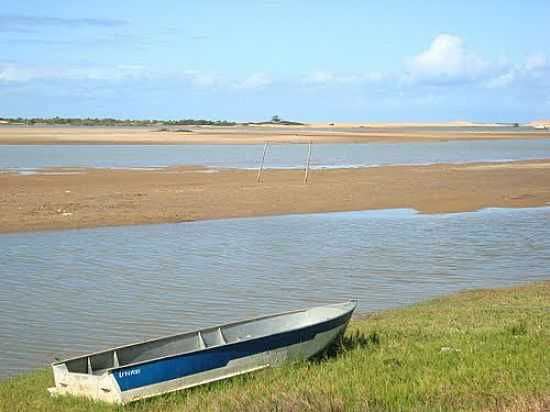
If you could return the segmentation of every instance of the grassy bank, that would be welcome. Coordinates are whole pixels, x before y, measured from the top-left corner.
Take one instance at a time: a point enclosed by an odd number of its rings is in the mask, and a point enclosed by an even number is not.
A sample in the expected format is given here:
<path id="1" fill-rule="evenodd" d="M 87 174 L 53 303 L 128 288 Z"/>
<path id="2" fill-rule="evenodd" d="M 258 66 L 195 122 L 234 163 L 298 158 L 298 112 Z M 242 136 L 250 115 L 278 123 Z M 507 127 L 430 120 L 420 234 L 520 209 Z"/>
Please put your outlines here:
<path id="1" fill-rule="evenodd" d="M 550 409 L 550 281 L 513 288 L 464 292 L 422 303 L 403 309 L 388 311 L 352 322 L 340 352 L 324 360 L 295 364 L 133 404 L 123 408 L 70 398 L 50 399 L 45 389 L 53 384 L 49 371 L 41 371 L 0 382 L 0 411 L 111 411 L 116 410 L 145 411 L 227 410 L 328 411 L 351 410 L 438 410 L 538 411 Z"/>

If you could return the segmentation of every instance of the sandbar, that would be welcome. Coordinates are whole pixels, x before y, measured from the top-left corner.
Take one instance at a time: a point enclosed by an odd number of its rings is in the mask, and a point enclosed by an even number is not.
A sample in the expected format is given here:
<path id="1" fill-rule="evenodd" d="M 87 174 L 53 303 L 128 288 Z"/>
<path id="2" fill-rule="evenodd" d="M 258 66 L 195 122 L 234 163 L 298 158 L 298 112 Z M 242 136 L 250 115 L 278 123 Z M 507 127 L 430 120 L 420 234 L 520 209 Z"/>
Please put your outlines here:
<path id="1" fill-rule="evenodd" d="M 29 175 L 20 175 L 13 173 L 0 173 L 0 233 L 42 230 L 192 221 L 210 219 L 399 208 L 411 208 L 423 213 L 441 213 L 471 211 L 489 207 L 532 207 L 550 205 L 550 159 L 501 163 L 443 164 L 424 166 L 391 166 L 348 169 L 323 169 L 310 171 L 308 183 L 304 184 L 304 170 L 265 170 L 260 183 L 256 182 L 257 172 L 253 170 L 217 170 L 199 167 L 175 167 L 156 170 L 64 169 L 48 169 Z"/>
<path id="2" fill-rule="evenodd" d="M 189 144 L 262 144 L 266 142 L 279 143 L 358 143 L 381 142 L 411 142 L 465 140 L 550 139 L 550 131 L 528 127 L 514 128 L 510 127 L 461 125 L 451 124 L 444 125 L 438 124 L 368 124 L 364 125 L 352 124 L 342 124 L 331 126 L 326 123 L 301 126 L 212 126 L 158 127 L 107 127 L 19 126 L 0 126 L 0 144 Z"/>

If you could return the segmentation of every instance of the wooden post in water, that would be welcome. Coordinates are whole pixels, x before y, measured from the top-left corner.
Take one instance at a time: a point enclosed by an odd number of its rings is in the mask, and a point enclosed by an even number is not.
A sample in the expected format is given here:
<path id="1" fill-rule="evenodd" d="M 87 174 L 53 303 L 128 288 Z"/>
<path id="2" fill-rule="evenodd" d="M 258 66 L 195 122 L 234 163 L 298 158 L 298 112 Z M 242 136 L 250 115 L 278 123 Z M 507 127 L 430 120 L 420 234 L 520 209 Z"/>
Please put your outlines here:
<path id="1" fill-rule="evenodd" d="M 268 142 L 266 142 L 264 146 L 263 152 L 261 160 L 260 166 L 257 177 L 257 182 L 260 182 L 261 180 L 261 174 L 263 169 L 264 163 L 265 158 L 268 146 Z"/>
<path id="2" fill-rule="evenodd" d="M 312 143 L 310 140 L 308 148 L 308 153 L 306 167 L 305 171 L 304 184 L 307 184 L 308 176 L 309 175 L 310 161 L 311 155 Z"/>

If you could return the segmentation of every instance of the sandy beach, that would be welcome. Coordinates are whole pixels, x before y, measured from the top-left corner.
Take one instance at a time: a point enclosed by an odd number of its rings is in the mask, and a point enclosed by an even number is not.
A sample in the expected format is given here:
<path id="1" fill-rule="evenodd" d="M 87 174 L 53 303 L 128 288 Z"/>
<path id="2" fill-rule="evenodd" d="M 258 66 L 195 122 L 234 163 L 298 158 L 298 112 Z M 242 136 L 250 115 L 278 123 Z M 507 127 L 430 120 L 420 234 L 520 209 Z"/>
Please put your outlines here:
<path id="1" fill-rule="evenodd" d="M 301 143 L 311 141 L 315 143 L 352 143 L 465 140 L 510 139 L 531 139 L 550 138 L 550 130 L 541 130 L 527 127 L 515 128 L 492 125 L 452 124 L 382 124 L 316 124 L 301 126 L 275 126 L 271 125 L 257 126 L 186 126 L 165 128 L 161 127 L 97 127 L 25 126 L 0 126 L 0 144 L 262 144 L 267 141 L 277 143 Z"/>
<path id="2" fill-rule="evenodd" d="M 397 166 L 351 169 L 312 170 L 308 184 L 303 184 L 303 170 L 266 170 L 262 176 L 263 183 L 256 183 L 257 172 L 252 170 L 237 170 L 217 171 L 209 169 L 180 167 L 157 170 L 119 170 L 103 169 L 75 170 L 45 170 L 33 175 L 0 174 L 0 232 L 10 232 L 188 221 L 224 218 L 396 208 L 412 208 L 424 213 L 472 211 L 488 207 L 528 207 L 550 205 L 550 160 L 457 165 Z"/>

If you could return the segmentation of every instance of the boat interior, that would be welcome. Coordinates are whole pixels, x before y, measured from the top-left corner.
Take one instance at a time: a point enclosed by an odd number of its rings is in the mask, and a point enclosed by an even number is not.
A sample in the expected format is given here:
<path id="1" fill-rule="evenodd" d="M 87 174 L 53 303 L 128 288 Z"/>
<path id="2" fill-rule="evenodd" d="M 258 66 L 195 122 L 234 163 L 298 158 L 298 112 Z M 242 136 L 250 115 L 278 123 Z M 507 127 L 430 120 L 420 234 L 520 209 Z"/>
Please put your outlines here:
<path id="1" fill-rule="evenodd" d="M 59 364 L 65 364 L 69 372 L 87 374 L 100 375 L 111 369 L 171 356 L 198 351 L 214 347 L 257 338 L 311 325 L 340 315 L 349 309 L 349 305 L 341 304 L 314 308 L 307 310 L 286 313 L 240 322 L 225 325 L 156 339 L 120 347 L 79 357 L 55 363 Z"/>

